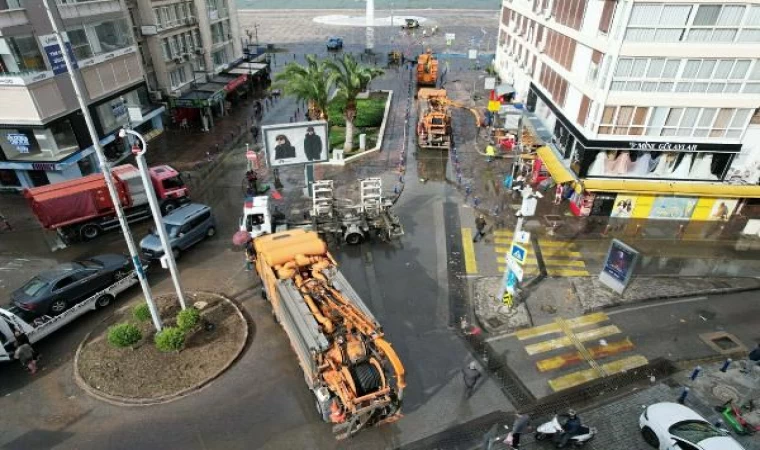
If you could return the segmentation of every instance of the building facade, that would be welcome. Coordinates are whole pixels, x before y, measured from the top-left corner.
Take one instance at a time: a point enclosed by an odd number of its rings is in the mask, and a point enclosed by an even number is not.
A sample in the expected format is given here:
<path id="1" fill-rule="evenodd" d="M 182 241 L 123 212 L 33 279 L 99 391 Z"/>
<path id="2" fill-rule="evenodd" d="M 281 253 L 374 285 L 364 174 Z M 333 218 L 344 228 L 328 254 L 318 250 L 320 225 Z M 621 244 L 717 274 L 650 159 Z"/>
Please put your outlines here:
<path id="1" fill-rule="evenodd" d="M 91 140 L 42 0 L 0 0 L 0 121 L 0 189 L 16 190 L 76 178 L 99 170 Z M 59 29 L 66 30 L 64 37 L 70 54 L 75 61 L 86 101 L 108 159 L 117 160 L 126 152 L 126 145 L 115 136 L 119 128 L 128 125 L 150 136 L 162 131 L 161 115 L 163 108 L 151 103 L 125 2 L 118 0 L 102 0 L 86 2 L 48 0 Z"/>
<path id="2" fill-rule="evenodd" d="M 135 31 L 153 100 L 164 102 L 171 108 L 175 120 L 203 120 L 205 130 L 213 123 L 213 117 L 224 116 L 224 102 L 229 93 L 234 93 L 239 86 L 246 86 L 247 77 L 243 74 L 229 74 L 225 73 L 242 61 L 243 51 L 235 0 L 128 0 L 128 6 L 135 25 Z M 184 97 L 191 100 L 184 102 L 178 100 Z"/>
<path id="3" fill-rule="evenodd" d="M 539 151 L 540 159 L 556 181 L 573 187 L 573 210 L 576 214 L 684 220 L 724 220 L 760 196 L 760 114 L 760 1 L 681 1 L 659 2 L 632 0 L 507 0 L 503 2 L 495 66 L 502 80 L 513 85 L 537 133 L 550 144 Z"/>

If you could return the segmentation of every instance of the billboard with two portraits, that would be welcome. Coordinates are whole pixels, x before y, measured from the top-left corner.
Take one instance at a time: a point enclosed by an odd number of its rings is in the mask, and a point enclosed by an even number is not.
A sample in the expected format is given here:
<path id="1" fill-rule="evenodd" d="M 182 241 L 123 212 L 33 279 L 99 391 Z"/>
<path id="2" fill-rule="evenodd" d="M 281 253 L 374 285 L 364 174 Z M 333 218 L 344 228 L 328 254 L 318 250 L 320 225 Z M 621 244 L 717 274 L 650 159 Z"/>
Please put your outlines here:
<path id="1" fill-rule="evenodd" d="M 322 162 L 328 160 L 328 152 L 329 142 L 327 138 L 327 121 L 310 121 L 302 122 L 261 126 L 261 130 L 269 167 L 276 167 L 299 164 Z"/>

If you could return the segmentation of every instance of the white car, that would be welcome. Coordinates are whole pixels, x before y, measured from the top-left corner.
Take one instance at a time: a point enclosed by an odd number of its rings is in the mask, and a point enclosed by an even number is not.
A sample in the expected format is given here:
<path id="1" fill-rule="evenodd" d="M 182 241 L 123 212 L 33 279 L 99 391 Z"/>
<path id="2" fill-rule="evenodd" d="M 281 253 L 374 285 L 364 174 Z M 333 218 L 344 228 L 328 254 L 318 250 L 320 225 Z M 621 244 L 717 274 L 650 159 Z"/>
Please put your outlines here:
<path id="1" fill-rule="evenodd" d="M 644 440 L 652 446 L 660 450 L 745 450 L 738 442 L 711 424 L 690 408 L 676 403 L 663 402 L 648 406 L 640 417 L 640 427 Z"/>

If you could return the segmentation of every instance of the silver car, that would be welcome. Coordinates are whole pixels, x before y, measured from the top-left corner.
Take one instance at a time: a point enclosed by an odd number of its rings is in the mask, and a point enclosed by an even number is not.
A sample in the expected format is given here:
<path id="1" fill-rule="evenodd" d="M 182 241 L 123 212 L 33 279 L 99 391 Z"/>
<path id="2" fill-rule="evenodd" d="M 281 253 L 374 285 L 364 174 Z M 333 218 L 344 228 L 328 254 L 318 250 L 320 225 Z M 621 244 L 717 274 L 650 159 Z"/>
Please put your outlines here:
<path id="1" fill-rule="evenodd" d="M 216 235 L 216 221 L 210 207 L 202 204 L 190 203 L 175 210 L 162 218 L 172 250 L 175 259 L 179 258 L 181 253 L 204 239 Z M 144 256 L 149 259 L 157 259 L 162 257 L 164 253 L 157 230 L 153 229 L 150 234 L 143 238 L 140 243 L 141 250 Z"/>

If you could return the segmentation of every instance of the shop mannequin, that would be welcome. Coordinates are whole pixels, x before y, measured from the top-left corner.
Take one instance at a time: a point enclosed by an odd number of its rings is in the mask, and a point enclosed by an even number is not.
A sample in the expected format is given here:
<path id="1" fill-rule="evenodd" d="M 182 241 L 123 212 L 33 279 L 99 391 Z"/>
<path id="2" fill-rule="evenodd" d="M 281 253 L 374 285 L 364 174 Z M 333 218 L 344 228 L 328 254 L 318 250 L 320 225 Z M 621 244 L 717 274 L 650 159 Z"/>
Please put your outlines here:
<path id="1" fill-rule="evenodd" d="M 702 153 L 702 154 L 697 155 L 689 175 L 689 179 L 708 180 L 717 180 L 716 176 L 712 174 L 711 169 L 713 158 L 713 154 L 706 154 Z"/>
<path id="2" fill-rule="evenodd" d="M 608 151 L 606 155 L 605 164 L 605 173 L 608 174 L 612 174 L 614 170 L 615 166 L 615 164 L 616 152 L 612 151 Z"/>
<path id="3" fill-rule="evenodd" d="M 667 178 L 671 173 L 673 169 L 673 165 L 675 161 L 674 154 L 670 153 L 660 155 L 658 163 L 653 173 L 654 176 L 659 177 L 663 177 Z"/>
<path id="4" fill-rule="evenodd" d="M 621 175 L 626 175 L 633 166 L 633 162 L 631 160 L 629 151 L 624 151 L 619 153 L 616 159 L 615 159 L 611 173 Z"/>
<path id="5" fill-rule="evenodd" d="M 602 151 L 599 151 L 596 156 L 595 159 L 590 166 L 588 172 L 588 176 L 604 176 L 606 172 L 605 171 L 606 154 Z"/>
<path id="6" fill-rule="evenodd" d="M 683 179 L 688 178 L 690 173 L 694 155 L 692 154 L 687 154 L 682 157 L 680 162 L 674 169 L 671 175 L 672 178 Z"/>
<path id="7" fill-rule="evenodd" d="M 652 162 L 652 158 L 650 153 L 646 152 L 639 155 L 635 163 L 632 172 L 632 176 L 643 177 L 647 176 L 650 170 L 650 163 Z"/>

